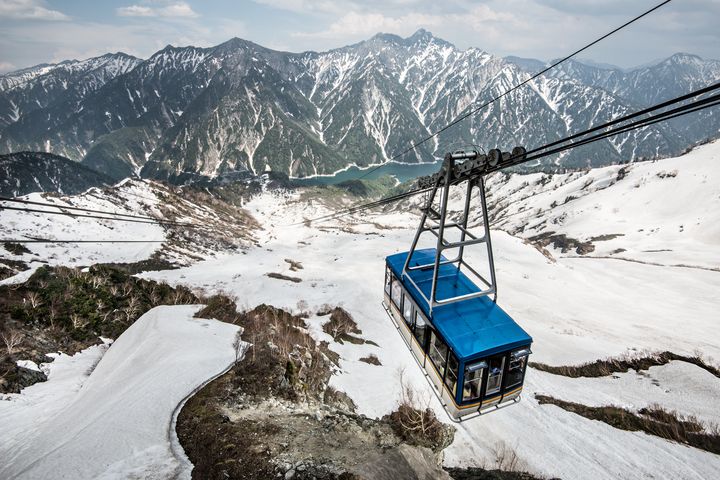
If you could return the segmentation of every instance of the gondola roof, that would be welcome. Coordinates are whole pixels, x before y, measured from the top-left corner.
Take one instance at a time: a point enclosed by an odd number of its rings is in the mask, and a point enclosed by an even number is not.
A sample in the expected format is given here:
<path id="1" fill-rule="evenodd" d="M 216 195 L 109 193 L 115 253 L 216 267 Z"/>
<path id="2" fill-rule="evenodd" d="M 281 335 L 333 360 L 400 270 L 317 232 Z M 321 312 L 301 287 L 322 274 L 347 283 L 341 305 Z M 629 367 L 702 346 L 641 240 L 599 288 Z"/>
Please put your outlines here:
<path id="1" fill-rule="evenodd" d="M 411 282 L 403 281 L 403 285 L 432 324 L 441 334 L 460 360 L 470 360 L 489 356 L 500 352 L 530 344 L 532 339 L 503 309 L 486 296 L 435 307 L 431 316 L 427 304 Z M 453 264 L 440 265 L 438 277 L 437 298 L 442 299 L 481 291 L 467 276 Z M 424 270 L 412 270 L 407 273 L 418 286 L 426 297 L 430 297 L 433 269 L 429 268 Z M 415 250 L 410 267 L 434 262 L 436 250 L 432 249 Z M 386 260 L 390 268 L 398 278 L 402 278 L 401 274 L 408 252 L 390 255 Z M 447 260 L 441 256 L 442 261 Z"/>

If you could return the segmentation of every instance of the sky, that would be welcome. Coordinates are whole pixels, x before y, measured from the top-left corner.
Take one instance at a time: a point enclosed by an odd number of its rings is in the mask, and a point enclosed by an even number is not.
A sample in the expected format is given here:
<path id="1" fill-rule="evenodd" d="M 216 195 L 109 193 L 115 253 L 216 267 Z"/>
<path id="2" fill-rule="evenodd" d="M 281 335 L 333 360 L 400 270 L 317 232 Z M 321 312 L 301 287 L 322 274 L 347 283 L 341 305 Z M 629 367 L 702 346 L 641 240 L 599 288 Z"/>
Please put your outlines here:
<path id="1" fill-rule="evenodd" d="M 422 27 L 463 49 L 475 47 L 500 56 L 512 55 L 547 60 L 562 57 L 660 2 L 654 0 L 249 0 L 0 0 L 0 73 L 38 64 L 85 58 L 118 51 L 146 58 L 167 45 L 205 47 L 219 44 L 233 37 L 240 37 L 273 49 L 296 52 L 308 50 L 322 51 L 365 40 L 379 32 L 392 33 L 407 37 Z M 681 52 L 693 53 L 706 58 L 720 58 L 720 29 L 716 27 L 720 14 L 720 0 L 674 0 L 649 16 L 584 53 L 581 58 L 626 67 L 640 65 Z"/>

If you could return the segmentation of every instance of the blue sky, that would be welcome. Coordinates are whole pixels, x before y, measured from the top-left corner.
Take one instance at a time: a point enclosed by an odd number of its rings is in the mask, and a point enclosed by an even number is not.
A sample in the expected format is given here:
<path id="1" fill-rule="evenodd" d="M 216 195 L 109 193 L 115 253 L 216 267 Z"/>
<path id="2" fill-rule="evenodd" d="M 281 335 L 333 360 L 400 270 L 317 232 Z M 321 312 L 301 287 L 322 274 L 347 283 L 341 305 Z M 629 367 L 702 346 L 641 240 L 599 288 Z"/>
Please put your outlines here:
<path id="1" fill-rule="evenodd" d="M 0 73 L 40 63 L 85 58 L 109 52 L 121 51 L 145 58 L 168 44 L 206 46 L 215 45 L 235 36 L 247 39 L 271 48 L 290 51 L 326 50 L 366 39 L 381 31 L 407 36 L 422 27 L 462 48 L 477 47 L 497 55 L 514 55 L 545 60 L 562 56 L 659 2 L 655 0 L 493 0 L 481 1 L 459 0 L 203 0 L 0 0 Z M 720 33 L 716 23 L 720 16 L 720 0 L 675 0 L 652 15 L 586 53 L 583 57 L 627 67 L 646 63 L 679 51 L 693 53 L 709 58 L 720 58 Z"/>

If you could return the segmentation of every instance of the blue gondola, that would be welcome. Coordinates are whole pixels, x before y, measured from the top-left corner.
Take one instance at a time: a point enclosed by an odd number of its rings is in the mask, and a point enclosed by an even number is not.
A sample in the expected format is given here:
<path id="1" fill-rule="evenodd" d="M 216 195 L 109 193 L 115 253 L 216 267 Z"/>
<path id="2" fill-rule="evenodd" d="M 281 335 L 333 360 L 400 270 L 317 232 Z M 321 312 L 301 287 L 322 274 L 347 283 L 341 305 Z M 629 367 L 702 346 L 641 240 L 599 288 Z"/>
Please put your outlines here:
<path id="1" fill-rule="evenodd" d="M 419 182 L 434 187 L 422 211 L 422 220 L 409 252 L 387 256 L 384 289 L 384 306 L 435 390 L 451 419 L 465 419 L 518 402 L 523 385 L 532 339 L 496 302 L 495 276 L 486 205 L 483 177 L 477 172 L 503 154 L 493 149 L 489 155 L 481 155 L 476 152 L 448 154 L 440 172 Z M 464 211 L 459 220 L 447 222 L 447 206 L 450 187 L 468 181 Z M 466 246 L 486 244 L 490 275 L 489 281 L 466 262 L 463 255 Z M 480 189 L 484 235 L 478 238 L 468 228 L 473 188 Z M 422 233 L 432 232 L 437 238 L 437 248 L 416 249 Z M 457 229 L 460 240 L 446 240 L 448 229 Z M 455 250 L 459 252 L 450 260 L 442 253 Z M 438 209 L 433 207 L 437 191 L 441 192 Z M 467 163 L 455 165 L 456 159 L 466 159 Z M 485 285 L 482 290 L 470 277 Z"/>

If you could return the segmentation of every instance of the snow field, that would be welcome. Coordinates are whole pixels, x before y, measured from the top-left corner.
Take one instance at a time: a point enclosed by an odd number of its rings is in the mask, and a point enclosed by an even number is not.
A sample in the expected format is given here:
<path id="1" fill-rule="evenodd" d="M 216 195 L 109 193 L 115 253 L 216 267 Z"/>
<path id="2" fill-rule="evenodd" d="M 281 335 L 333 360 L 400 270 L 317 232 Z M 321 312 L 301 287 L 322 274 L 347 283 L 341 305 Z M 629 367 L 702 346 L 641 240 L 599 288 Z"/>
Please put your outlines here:
<path id="1" fill-rule="evenodd" d="M 238 327 L 218 321 L 192 318 L 201 306 L 165 306 L 151 309 L 122 334 L 100 359 L 99 346 L 69 358 L 60 357 L 58 365 L 49 364 L 50 381 L 32 386 L 19 395 L 10 395 L 7 401 L 0 403 L 0 414 L 5 432 L 12 432 L 0 443 L 0 457 L 10 460 L 0 463 L 0 479 L 90 479 L 141 478 L 146 479 L 189 478 L 192 466 L 182 452 L 175 436 L 173 414 L 178 404 L 197 387 L 229 366 L 235 360 L 231 344 Z M 99 361 L 93 371 L 92 363 Z"/>
<path id="2" fill-rule="evenodd" d="M 712 229 L 704 230 L 718 214 L 701 202 L 687 202 L 691 184 L 715 171 L 717 143 L 697 150 L 706 154 L 632 166 L 648 182 L 666 182 L 659 191 L 647 192 L 627 178 L 609 188 L 588 194 L 584 201 L 613 213 L 604 216 L 583 210 L 576 213 L 577 221 L 551 225 L 556 232 L 583 238 L 598 234 L 623 233 L 627 235 L 607 242 L 614 248 L 625 247 L 630 256 L 644 261 L 643 253 L 656 243 L 671 244 L 672 252 L 650 252 L 661 266 L 604 258 L 566 258 L 553 248 L 554 263 L 528 243 L 497 230 L 493 234 L 500 303 L 534 338 L 532 360 L 555 365 L 570 365 L 633 352 L 668 350 L 689 356 L 699 352 L 711 361 L 720 358 L 720 336 L 717 332 L 720 273 L 709 269 L 669 266 L 681 262 L 711 268 L 719 266 Z M 298 203 L 295 196 L 266 192 L 246 205 L 265 228 L 258 246 L 241 255 L 227 255 L 178 270 L 146 273 L 146 277 L 235 295 L 241 308 L 266 303 L 298 312 L 300 300 L 315 308 L 325 304 L 340 305 L 351 313 L 363 332 L 361 337 L 380 346 L 329 343 L 341 356 L 341 371 L 330 382 L 351 396 L 361 413 L 377 417 L 393 411 L 400 396 L 400 374 L 439 414 L 444 415 L 396 330 L 381 307 L 384 257 L 409 248 L 418 217 L 403 211 L 365 216 L 366 221 L 341 219 L 307 227 L 292 224 L 327 213 L 319 204 Z M 638 374 L 632 371 L 609 378 L 571 379 L 529 369 L 522 403 L 459 426 L 455 442 L 446 451 L 445 465 L 494 465 L 497 449 L 515 449 L 524 468 L 541 475 L 568 478 L 714 478 L 720 476 L 720 457 L 642 433 L 622 431 L 548 405 L 539 405 L 533 395 L 541 393 L 594 406 L 613 404 L 635 410 L 655 403 L 706 422 L 717 422 L 718 379 L 698 368 L 678 361 Z M 659 224 L 669 214 L 669 223 L 684 222 L 701 212 L 701 225 L 682 237 Z M 660 178 L 657 174 L 685 159 L 694 166 L 674 177 Z M 331 340 L 320 327 L 329 317 L 310 317 L 310 330 L 319 340 Z M 637 221 L 659 229 L 660 234 L 632 236 Z M 297 283 L 266 277 L 272 271 L 303 279 Z M 358 360 L 373 352 L 384 365 L 372 366 Z M 537 194 L 516 207 L 532 210 L 540 200 Z M 304 269 L 291 272 L 285 258 L 301 262 Z M 696 176 L 682 188 L 668 181 Z M 610 194 L 613 188 L 626 189 L 625 199 Z M 681 204 L 688 206 L 670 215 L 667 207 Z M 697 195 L 712 196 L 707 190 Z"/>

